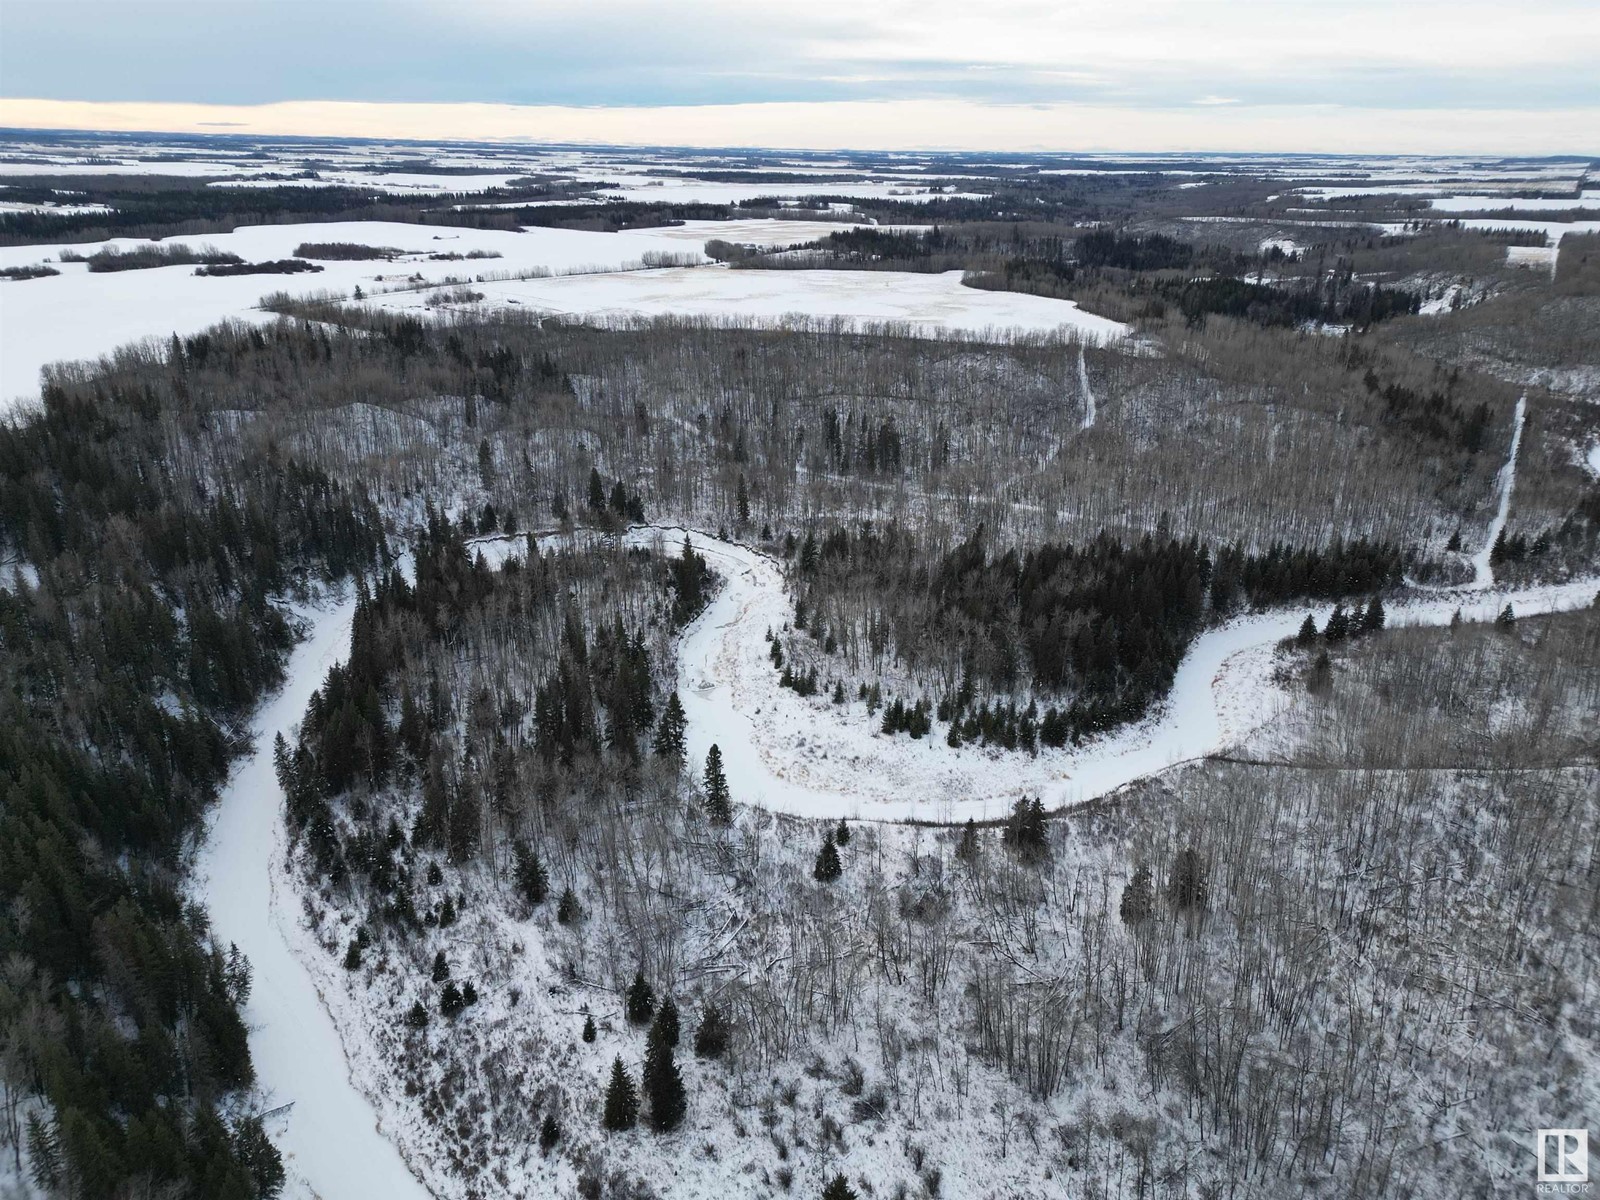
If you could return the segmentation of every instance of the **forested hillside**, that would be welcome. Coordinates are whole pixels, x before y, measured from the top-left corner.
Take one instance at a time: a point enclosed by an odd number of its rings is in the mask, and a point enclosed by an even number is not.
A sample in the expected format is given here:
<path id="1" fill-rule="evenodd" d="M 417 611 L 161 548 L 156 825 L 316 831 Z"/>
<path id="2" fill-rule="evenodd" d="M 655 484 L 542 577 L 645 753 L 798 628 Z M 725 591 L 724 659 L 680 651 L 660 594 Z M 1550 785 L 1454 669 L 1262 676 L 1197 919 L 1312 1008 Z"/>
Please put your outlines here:
<path id="1" fill-rule="evenodd" d="M 0 924 L 3 1113 L 14 1157 L 27 1144 L 37 1182 L 65 1194 L 93 1199 L 165 1192 L 217 1198 L 274 1194 L 283 1177 L 276 1150 L 241 1103 L 254 1074 L 238 1005 L 252 985 L 249 962 L 209 934 L 205 913 L 186 901 L 182 858 L 237 751 L 244 719 L 264 689 L 273 686 L 294 633 L 279 601 L 380 561 L 383 543 L 379 514 L 364 494 L 288 457 L 198 459 L 159 393 L 131 379 L 109 377 L 90 388 L 48 391 L 42 412 L 0 427 L 0 543 L 6 567 L 0 601 L 0 867 L 5 915 Z M 175 349 L 171 387 L 183 387 L 183 351 Z"/>

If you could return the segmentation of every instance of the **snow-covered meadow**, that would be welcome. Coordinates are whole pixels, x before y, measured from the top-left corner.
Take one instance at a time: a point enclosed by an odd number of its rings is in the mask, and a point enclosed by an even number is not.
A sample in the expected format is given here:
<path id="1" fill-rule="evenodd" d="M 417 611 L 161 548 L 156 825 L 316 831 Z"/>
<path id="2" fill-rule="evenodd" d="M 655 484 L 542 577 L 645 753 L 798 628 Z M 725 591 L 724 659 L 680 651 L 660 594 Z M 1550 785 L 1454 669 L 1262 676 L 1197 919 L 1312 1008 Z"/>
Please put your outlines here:
<path id="1" fill-rule="evenodd" d="M 720 267 L 641 270 L 649 262 L 708 262 L 701 247 L 712 238 L 769 247 L 797 244 L 849 226 L 815 221 L 745 220 L 728 222 L 698 221 L 657 229 L 611 233 L 536 227 L 517 232 L 389 222 L 336 222 L 242 227 L 231 233 L 167 238 L 160 245 L 216 249 L 255 262 L 288 258 L 302 242 L 349 242 L 399 251 L 393 260 L 323 261 L 321 273 L 296 275 L 198 276 L 190 265 L 93 274 L 82 262 L 60 262 L 62 251 L 88 256 L 103 248 L 124 251 L 150 242 L 129 238 L 85 245 L 0 247 L 0 268 L 49 264 L 61 274 L 0 287 L 0 406 L 38 396 L 41 369 L 52 363 L 97 358 L 133 341 L 191 335 L 225 318 L 263 324 L 278 318 L 259 306 L 267 294 L 352 296 L 359 287 L 375 308 L 437 312 L 435 288 L 467 283 L 490 303 L 581 317 L 686 315 L 774 323 L 796 313 L 810 320 L 903 324 L 913 331 L 1071 333 L 1099 343 L 1121 336 L 1125 326 L 1087 313 L 1066 301 L 963 287 L 958 273 L 931 275 L 899 272 L 733 271 Z"/>

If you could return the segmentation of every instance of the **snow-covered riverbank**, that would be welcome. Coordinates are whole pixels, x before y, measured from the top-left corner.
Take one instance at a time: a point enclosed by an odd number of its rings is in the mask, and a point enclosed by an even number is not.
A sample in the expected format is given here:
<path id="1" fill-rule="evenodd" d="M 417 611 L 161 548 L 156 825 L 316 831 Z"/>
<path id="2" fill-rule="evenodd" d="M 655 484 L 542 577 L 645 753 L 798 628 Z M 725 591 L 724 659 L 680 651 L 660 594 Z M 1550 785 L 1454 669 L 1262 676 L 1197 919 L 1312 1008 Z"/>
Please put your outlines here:
<path id="1" fill-rule="evenodd" d="M 1222 750 L 1270 719 L 1288 700 L 1272 680 L 1276 644 L 1297 631 L 1309 610 L 1324 625 L 1332 605 L 1300 607 L 1239 618 L 1199 636 L 1179 667 L 1171 694 L 1154 717 L 1077 749 L 1043 750 L 1036 756 L 968 746 L 953 750 L 939 738 L 882 737 L 878 720 L 856 701 L 838 708 L 823 698 L 805 698 L 778 685 L 765 634 L 783 628 L 794 616 L 778 562 L 757 550 L 680 529 L 635 529 L 629 543 L 677 549 L 687 535 L 725 581 L 708 609 L 686 630 L 680 649 L 679 690 L 689 721 L 687 739 L 691 761 L 700 762 L 712 743 L 718 744 L 736 800 L 802 816 L 950 822 L 1003 816 L 1020 796 L 1039 796 L 1050 809 L 1087 802 L 1175 764 Z M 1466 621 L 1490 621 L 1509 603 L 1523 616 L 1583 607 L 1593 602 L 1600 580 L 1509 590 L 1463 590 L 1390 603 L 1390 625 L 1444 625 L 1458 609 Z"/>
<path id="2" fill-rule="evenodd" d="M 250 1047 L 266 1108 L 293 1103 L 293 1109 L 268 1121 L 268 1129 L 283 1156 L 289 1182 L 285 1195 L 296 1198 L 382 1197 L 386 1200 L 425 1200 L 430 1195 L 410 1173 L 396 1148 L 380 1130 L 371 1104 L 352 1080 L 341 1040 L 309 975 L 291 952 L 287 932 L 301 920 L 298 897 L 278 890 L 282 875 L 273 868 L 284 849 L 283 796 L 273 768 L 274 735 L 298 725 L 313 691 L 320 686 L 330 666 L 347 656 L 355 604 L 350 597 L 327 608 L 300 610 L 309 632 L 289 656 L 284 686 L 261 707 L 253 723 L 254 749 L 234 772 L 212 816 L 196 872 L 197 891 L 221 943 L 236 943 L 253 966 L 253 988 L 243 1016 L 250 1028 Z"/>
<path id="3" fill-rule="evenodd" d="M 835 707 L 779 687 L 768 656 L 765 631 L 782 627 L 792 615 L 779 562 L 756 550 L 683 529 L 638 528 L 627 535 L 629 544 L 676 550 L 687 536 L 724 580 L 716 599 L 686 631 L 680 647 L 679 691 L 689 718 L 688 743 L 693 762 L 718 743 L 736 800 L 804 816 L 957 821 L 1003 815 L 1018 795 L 1040 795 L 1051 808 L 1087 801 L 1138 778 L 1230 745 L 1271 717 L 1287 700 L 1271 681 L 1276 643 L 1299 628 L 1304 609 L 1245 617 L 1201 635 L 1184 658 L 1170 698 L 1155 718 L 1077 751 L 1046 751 L 1036 757 L 881 736 L 862 704 Z M 234 774 L 214 814 L 197 872 L 198 890 L 220 939 L 244 949 L 255 969 L 255 985 L 245 1013 L 265 1105 L 294 1104 L 271 1128 L 289 1171 L 291 1197 L 427 1197 L 380 1126 L 374 1101 L 354 1082 L 340 1036 L 303 961 L 299 905 L 277 867 L 285 846 L 281 795 L 271 762 L 274 735 L 295 726 L 330 666 L 348 653 L 353 600 L 302 612 L 310 630 L 289 659 L 285 686 L 256 715 L 254 752 Z M 1591 604 L 1597 580 L 1517 590 L 1464 592 L 1391 605 L 1390 624 L 1444 624 L 1459 607 L 1465 620 L 1490 621 L 1510 602 L 1522 616 Z M 479 547 L 496 564 L 520 551 L 521 539 L 500 539 Z"/>

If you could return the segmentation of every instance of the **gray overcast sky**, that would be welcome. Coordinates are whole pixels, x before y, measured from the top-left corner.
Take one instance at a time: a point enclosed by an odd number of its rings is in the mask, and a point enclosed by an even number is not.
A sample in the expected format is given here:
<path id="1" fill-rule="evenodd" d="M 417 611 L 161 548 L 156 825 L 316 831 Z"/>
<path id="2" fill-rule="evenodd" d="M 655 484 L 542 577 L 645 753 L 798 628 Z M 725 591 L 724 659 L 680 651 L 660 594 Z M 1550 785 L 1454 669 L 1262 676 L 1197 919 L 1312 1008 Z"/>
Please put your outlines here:
<path id="1" fill-rule="evenodd" d="M 657 110 L 673 107 L 691 135 L 698 115 L 777 104 L 797 123 L 808 105 L 821 115 L 871 104 L 896 113 L 907 144 L 931 144 L 916 115 L 973 114 L 990 109 L 1057 111 L 1078 126 L 1102 113 L 1108 129 L 1161 130 L 1160 115 L 1170 114 L 1176 138 L 1209 111 L 1218 130 L 1272 128 L 1289 137 L 1299 110 L 1308 135 L 1340 128 L 1329 113 L 1348 108 L 1377 131 L 1384 112 L 1439 139 L 1481 128 L 1501 150 L 1522 116 L 1531 146 L 1600 149 L 1600 1 L 1285 0 L 964 0 L 796 3 L 602 0 L 560 4 L 505 0 L 0 0 L 0 95 L 10 99 L 110 102 L 149 115 L 153 104 L 252 106 L 304 101 Z M 95 111 L 0 102 L 0 117 L 14 123 L 34 113 Z M 1050 125 L 1024 114 L 1016 126 L 1049 134 Z"/>

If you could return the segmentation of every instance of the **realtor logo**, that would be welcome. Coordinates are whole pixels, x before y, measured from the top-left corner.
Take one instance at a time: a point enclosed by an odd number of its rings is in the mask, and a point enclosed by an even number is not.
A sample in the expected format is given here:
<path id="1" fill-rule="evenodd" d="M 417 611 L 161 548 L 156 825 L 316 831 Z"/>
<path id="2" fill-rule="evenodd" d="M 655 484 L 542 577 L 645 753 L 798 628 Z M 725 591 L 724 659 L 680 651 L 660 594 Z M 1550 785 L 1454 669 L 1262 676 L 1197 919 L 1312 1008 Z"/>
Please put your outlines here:
<path id="1" fill-rule="evenodd" d="M 1538 1183 L 1584 1183 L 1588 1181 L 1588 1129 L 1542 1129 L 1537 1131 Z"/>

